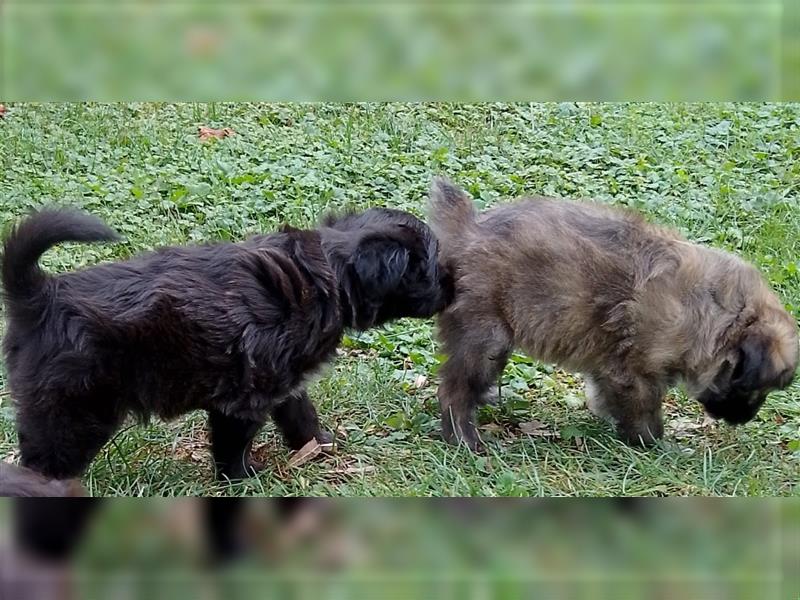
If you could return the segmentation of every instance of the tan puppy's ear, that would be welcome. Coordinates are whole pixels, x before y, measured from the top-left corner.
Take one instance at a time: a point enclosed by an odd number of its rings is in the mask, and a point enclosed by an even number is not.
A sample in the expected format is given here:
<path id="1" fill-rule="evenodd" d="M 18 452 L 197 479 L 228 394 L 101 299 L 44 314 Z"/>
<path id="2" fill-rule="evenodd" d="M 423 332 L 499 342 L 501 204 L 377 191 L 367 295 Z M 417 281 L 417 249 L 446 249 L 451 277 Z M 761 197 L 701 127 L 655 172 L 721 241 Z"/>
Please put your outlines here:
<path id="1" fill-rule="evenodd" d="M 790 384 L 795 374 L 792 366 L 785 367 L 782 359 L 774 354 L 769 337 L 756 329 L 747 332 L 740 343 L 738 349 L 738 359 L 732 372 L 730 383 L 732 388 L 745 392 L 760 390 L 783 389 Z"/>
<path id="2" fill-rule="evenodd" d="M 770 366 L 767 359 L 768 351 L 766 341 L 755 332 L 749 332 L 740 342 L 737 353 L 737 361 L 731 373 L 730 385 L 742 391 L 752 391 L 764 388 L 765 382 L 769 377 Z"/>

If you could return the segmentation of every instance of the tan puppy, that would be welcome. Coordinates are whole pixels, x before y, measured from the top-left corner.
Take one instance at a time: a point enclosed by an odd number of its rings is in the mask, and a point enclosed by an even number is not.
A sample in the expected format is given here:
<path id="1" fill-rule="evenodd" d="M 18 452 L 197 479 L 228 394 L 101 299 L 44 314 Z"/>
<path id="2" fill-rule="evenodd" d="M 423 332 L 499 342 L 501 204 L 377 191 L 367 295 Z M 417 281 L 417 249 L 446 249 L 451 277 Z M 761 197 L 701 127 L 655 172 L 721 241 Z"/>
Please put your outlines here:
<path id="1" fill-rule="evenodd" d="M 0 497 L 79 497 L 84 496 L 85 492 L 78 479 L 70 479 L 60 480 L 47 478 L 29 469 L 0 460 Z"/>
<path id="2" fill-rule="evenodd" d="M 688 243 L 675 232 L 646 223 L 638 214 L 594 203 L 534 198 L 503 205 L 478 215 L 471 199 L 460 189 L 442 178 L 432 184 L 429 209 L 431 226 L 439 238 L 443 264 L 454 271 L 456 299 L 439 317 L 439 331 L 448 359 L 442 369 L 439 393 L 445 439 L 479 449 L 474 412 L 502 371 L 512 350 L 518 348 L 534 357 L 584 374 L 589 409 L 614 423 L 621 438 L 630 443 L 651 443 L 663 435 L 662 398 L 669 387 L 680 382 L 711 416 L 737 425 L 753 419 L 770 391 L 790 384 L 798 364 L 798 336 L 796 323 L 755 268 L 729 253 Z"/>

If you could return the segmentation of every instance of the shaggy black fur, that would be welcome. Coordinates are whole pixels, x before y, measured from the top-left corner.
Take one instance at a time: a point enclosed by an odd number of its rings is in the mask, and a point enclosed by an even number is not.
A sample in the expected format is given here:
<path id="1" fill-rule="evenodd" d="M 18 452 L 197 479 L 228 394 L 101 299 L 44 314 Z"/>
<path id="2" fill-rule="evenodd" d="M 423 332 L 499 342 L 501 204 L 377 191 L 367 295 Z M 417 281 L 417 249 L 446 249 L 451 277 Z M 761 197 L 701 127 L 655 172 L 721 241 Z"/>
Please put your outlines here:
<path id="1" fill-rule="evenodd" d="M 12 498 L 11 526 L 14 551 L 33 560 L 38 567 L 70 567 L 106 503 L 103 498 L 64 498 L 51 494 L 47 497 Z M 247 533 L 245 515 L 246 499 L 239 497 L 223 498 L 204 498 L 200 507 L 200 529 L 204 552 L 209 560 L 208 566 L 214 568 L 224 567 L 248 556 L 251 551 L 252 536 Z M 258 508 L 266 508 L 271 504 L 279 520 L 279 527 L 291 528 L 294 520 L 300 517 L 303 511 L 313 509 L 313 499 L 299 498 L 259 499 Z M 24 575 L 9 571 L 5 581 L 0 576 L 0 598 L 41 598 L 41 595 L 21 595 L 13 585 L 28 583 Z M 3 597 L 4 583 L 12 585 L 12 590 Z M 4 564 L 5 556 L 0 555 L 0 565 Z"/>
<path id="2" fill-rule="evenodd" d="M 345 328 L 365 329 L 398 317 L 428 317 L 441 310 L 452 297 L 452 281 L 438 265 L 438 243 L 426 225 L 406 212 L 375 208 L 359 214 L 328 218 L 318 230 L 285 229 L 272 235 L 257 236 L 243 242 L 167 248 L 123 262 L 105 264 L 58 276 L 46 275 L 36 261 L 51 245 L 65 241 L 112 241 L 118 236 L 99 220 L 87 214 L 70 211 L 43 211 L 25 220 L 6 238 L 2 268 L 8 326 L 4 347 L 10 386 L 15 400 L 22 464 L 49 477 L 66 478 L 80 475 L 130 413 L 144 420 L 154 414 L 166 420 L 195 409 L 208 410 L 214 461 L 221 476 L 238 479 L 251 473 L 249 446 L 269 414 L 275 420 L 289 446 L 297 449 L 314 437 L 324 441 L 315 410 L 303 388 L 308 376 L 332 357 Z"/>
<path id="3" fill-rule="evenodd" d="M 63 563 L 72 559 L 102 507 L 106 505 L 103 498 L 66 498 L 51 490 L 40 490 L 41 494 L 34 492 L 23 497 L 15 497 L 12 506 L 12 523 L 15 542 L 20 549 L 36 559 Z M 206 498 L 202 500 L 201 514 L 202 518 L 201 529 L 207 543 L 208 553 L 213 565 L 221 566 L 243 556 L 248 551 L 242 524 L 247 499 L 240 497 Z M 271 502 L 282 522 L 290 522 L 311 500 L 304 498 L 276 498 L 259 500 L 259 505 L 266 506 Z"/>

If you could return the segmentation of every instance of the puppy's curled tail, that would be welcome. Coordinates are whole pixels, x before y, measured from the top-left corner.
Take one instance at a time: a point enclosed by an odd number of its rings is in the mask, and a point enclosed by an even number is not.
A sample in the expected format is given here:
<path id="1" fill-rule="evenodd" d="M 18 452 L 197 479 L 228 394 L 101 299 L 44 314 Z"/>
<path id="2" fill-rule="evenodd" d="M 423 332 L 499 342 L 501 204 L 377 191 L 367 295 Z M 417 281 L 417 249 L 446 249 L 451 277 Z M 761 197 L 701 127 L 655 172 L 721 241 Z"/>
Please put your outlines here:
<path id="1" fill-rule="evenodd" d="M 2 260 L 2 278 L 5 304 L 11 314 L 19 317 L 40 315 L 48 296 L 47 286 L 48 276 L 39 268 L 38 261 L 41 255 L 52 246 L 65 241 L 91 242 L 120 240 L 119 235 L 96 217 L 78 211 L 63 209 L 51 209 L 38 212 L 25 219 L 12 229 L 4 241 Z"/>
<path id="2" fill-rule="evenodd" d="M 441 177 L 435 177 L 431 185 L 428 204 L 429 224 L 439 240 L 443 254 L 452 257 L 468 242 L 478 227 L 476 209 L 473 201 L 466 192 L 445 178 Z"/>

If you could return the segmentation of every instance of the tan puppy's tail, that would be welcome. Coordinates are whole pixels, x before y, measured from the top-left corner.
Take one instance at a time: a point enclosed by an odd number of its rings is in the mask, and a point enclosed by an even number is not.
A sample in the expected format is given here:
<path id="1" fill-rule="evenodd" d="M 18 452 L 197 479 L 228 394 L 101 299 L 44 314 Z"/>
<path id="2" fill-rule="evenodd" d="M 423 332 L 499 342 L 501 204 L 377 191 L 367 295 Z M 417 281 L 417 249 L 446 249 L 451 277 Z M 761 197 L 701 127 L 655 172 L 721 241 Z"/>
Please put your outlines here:
<path id="1" fill-rule="evenodd" d="M 435 177 L 430 188 L 428 204 L 429 225 L 439 240 L 442 252 L 447 256 L 453 257 L 469 240 L 477 230 L 477 212 L 473 201 L 466 192 L 445 178 L 441 177 Z"/>

